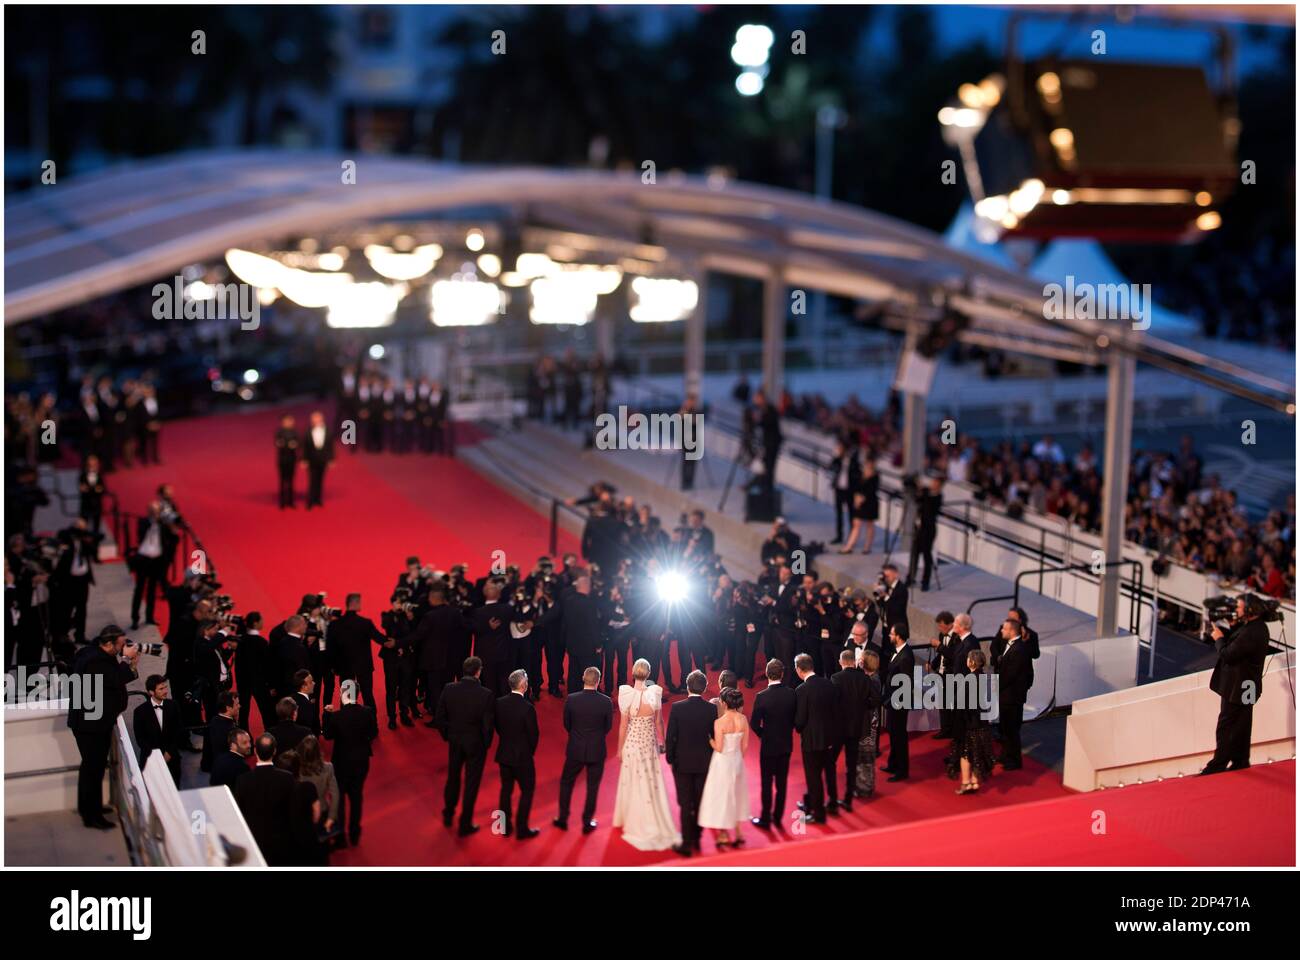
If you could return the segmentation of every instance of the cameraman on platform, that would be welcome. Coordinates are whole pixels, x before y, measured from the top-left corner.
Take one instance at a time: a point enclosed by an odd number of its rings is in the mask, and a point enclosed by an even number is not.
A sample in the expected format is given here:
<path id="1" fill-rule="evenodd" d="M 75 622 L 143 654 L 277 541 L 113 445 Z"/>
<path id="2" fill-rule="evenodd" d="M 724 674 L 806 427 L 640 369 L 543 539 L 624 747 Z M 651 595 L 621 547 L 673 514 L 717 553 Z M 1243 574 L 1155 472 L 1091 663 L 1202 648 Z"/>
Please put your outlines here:
<path id="1" fill-rule="evenodd" d="M 73 732 L 81 758 L 78 777 L 77 802 L 78 811 L 86 827 L 108 830 L 117 826 L 104 816 L 103 797 L 103 779 L 107 766 L 116 718 L 126 709 L 128 697 L 127 685 L 137 677 L 140 648 L 135 644 L 126 642 L 124 632 L 114 624 L 105 627 L 94 641 L 79 652 L 68 670 L 80 680 L 80 696 L 71 697 L 67 725 Z"/>
<path id="2" fill-rule="evenodd" d="M 915 482 L 906 485 L 916 500 L 907 581 L 909 587 L 914 584 L 919 559 L 924 559 L 924 571 L 921 584 L 922 593 L 928 591 L 934 562 L 933 547 L 937 532 L 937 523 L 942 504 L 942 477 L 937 474 L 927 474 L 922 485 L 917 486 Z"/>
<path id="3" fill-rule="evenodd" d="M 1221 704 L 1216 730 L 1216 747 L 1214 755 L 1200 773 L 1204 775 L 1249 768 L 1250 764 L 1251 732 L 1254 706 L 1262 693 L 1263 668 L 1269 649 L 1270 635 L 1264 618 L 1264 605 L 1254 593 L 1237 597 L 1235 618 L 1227 633 L 1217 624 L 1210 630 L 1219 655 L 1210 680 L 1210 689 L 1221 696 Z"/>

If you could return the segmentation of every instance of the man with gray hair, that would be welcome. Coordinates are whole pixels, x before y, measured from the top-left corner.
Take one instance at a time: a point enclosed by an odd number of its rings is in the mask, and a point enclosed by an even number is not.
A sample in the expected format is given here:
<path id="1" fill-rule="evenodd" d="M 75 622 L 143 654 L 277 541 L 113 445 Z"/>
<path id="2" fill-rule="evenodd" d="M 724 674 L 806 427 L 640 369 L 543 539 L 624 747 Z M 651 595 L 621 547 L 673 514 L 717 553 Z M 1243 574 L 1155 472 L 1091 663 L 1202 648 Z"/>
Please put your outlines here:
<path id="1" fill-rule="evenodd" d="M 496 701 L 494 720 L 499 745 L 495 757 L 500 773 L 500 791 L 498 809 L 504 817 L 502 836 L 508 837 L 514 832 L 521 841 L 538 836 L 539 831 L 528 825 L 535 785 L 534 755 L 539 741 L 539 730 L 536 711 L 528 695 L 529 679 L 526 670 L 517 669 L 508 676 L 509 692 Z M 517 782 L 521 791 L 517 811 L 512 823 L 511 808 L 513 789 Z"/>

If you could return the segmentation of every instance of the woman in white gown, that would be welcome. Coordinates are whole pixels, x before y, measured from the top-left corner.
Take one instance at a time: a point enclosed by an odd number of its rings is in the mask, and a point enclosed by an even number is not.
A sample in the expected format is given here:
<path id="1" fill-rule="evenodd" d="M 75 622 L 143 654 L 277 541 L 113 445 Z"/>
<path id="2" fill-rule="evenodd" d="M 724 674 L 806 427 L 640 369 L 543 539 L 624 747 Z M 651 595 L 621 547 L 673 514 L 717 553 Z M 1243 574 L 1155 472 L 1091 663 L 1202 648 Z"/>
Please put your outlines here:
<path id="1" fill-rule="evenodd" d="M 730 845 L 740 846 L 745 842 L 740 832 L 741 824 L 750 819 L 750 797 L 745 775 L 744 755 L 749 739 L 749 724 L 743 713 L 744 696 L 737 688 L 723 688 L 720 700 L 727 711 L 715 721 L 713 741 L 714 751 L 707 775 L 698 817 L 699 827 L 717 830 L 716 844 L 720 849 Z"/>
<path id="2" fill-rule="evenodd" d="M 617 694 L 620 714 L 619 741 L 620 768 L 613 825 L 622 828 L 622 838 L 635 848 L 642 850 L 665 850 L 681 844 L 681 837 L 673 818 L 668 798 L 659 747 L 662 737 L 662 688 L 646 682 L 650 672 L 650 664 L 642 658 L 633 665 L 633 686 L 621 685 Z"/>

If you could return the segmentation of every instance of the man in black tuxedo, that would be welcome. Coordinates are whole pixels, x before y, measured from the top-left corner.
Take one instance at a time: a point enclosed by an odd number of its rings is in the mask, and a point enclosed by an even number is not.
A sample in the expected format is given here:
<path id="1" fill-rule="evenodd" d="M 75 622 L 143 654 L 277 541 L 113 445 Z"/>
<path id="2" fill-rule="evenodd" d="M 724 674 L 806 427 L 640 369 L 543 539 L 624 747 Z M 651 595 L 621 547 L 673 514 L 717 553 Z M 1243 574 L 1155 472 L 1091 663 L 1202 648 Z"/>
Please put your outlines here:
<path id="1" fill-rule="evenodd" d="M 763 471 L 762 481 L 769 493 L 773 487 L 775 482 L 775 471 L 783 438 L 780 425 L 780 416 L 774 405 L 769 402 L 763 389 L 754 393 L 754 404 L 757 410 L 756 417 L 761 434 Z"/>
<path id="2" fill-rule="evenodd" d="M 124 631 L 116 625 L 109 625 L 102 630 L 93 643 L 79 651 L 68 672 L 79 677 L 82 690 L 101 691 L 97 697 L 71 697 L 67 725 L 73 732 L 81 758 L 78 776 L 78 811 L 86 827 L 108 830 L 117 826 L 104 816 L 103 798 L 103 778 L 107 765 L 116 719 L 127 707 L 127 684 L 135 679 L 140 650 L 135 644 L 126 644 Z"/>
<path id="3" fill-rule="evenodd" d="M 280 426 L 275 435 L 275 442 L 279 483 L 279 509 L 295 508 L 294 479 L 300 453 L 301 445 L 295 426 L 295 417 L 287 414 L 281 418 Z"/>
<path id="4" fill-rule="evenodd" d="M 53 627 L 56 640 L 63 641 L 71 629 L 76 643 L 86 643 L 86 622 L 87 604 L 90 588 L 95 582 L 93 566 L 97 561 L 98 544 L 103 538 L 102 534 L 92 531 L 86 518 L 78 518 L 71 526 L 60 533 L 59 539 L 64 548 L 56 563 L 53 576 L 54 588 L 51 592 L 53 603 Z"/>
<path id="5" fill-rule="evenodd" d="M 882 658 L 883 686 L 882 693 L 886 707 L 886 727 L 890 736 L 890 750 L 889 759 L 882 769 L 890 773 L 889 782 L 907 780 L 910 774 L 909 749 L 907 728 L 914 686 L 915 657 L 907 643 L 909 634 L 906 622 L 892 625 L 889 636 L 893 649 Z"/>
<path id="6" fill-rule="evenodd" d="M 795 725 L 801 736 L 801 748 L 808 798 L 800 805 L 805 813 L 805 822 L 825 823 L 828 809 L 838 815 L 833 757 L 842 726 L 837 692 L 831 681 L 814 673 L 814 661 L 808 653 L 801 653 L 795 659 L 795 669 L 802 683 L 795 692 L 797 705 Z"/>
<path id="7" fill-rule="evenodd" d="M 925 477 L 916 493 L 915 500 L 912 542 L 910 551 L 907 583 L 910 587 L 915 581 L 919 559 L 924 561 L 921 588 L 922 592 L 928 591 L 933 565 L 933 546 L 937 533 L 937 525 L 942 503 L 942 475 L 932 474 Z"/>
<path id="8" fill-rule="evenodd" d="M 298 708 L 297 721 L 315 735 L 320 736 L 321 728 L 320 705 L 313 695 L 315 690 L 315 680 L 309 669 L 299 669 L 293 677 L 294 689 L 292 697 Z"/>
<path id="9" fill-rule="evenodd" d="M 575 578 L 573 586 L 543 618 L 542 623 L 552 630 L 558 621 L 564 648 L 568 657 L 567 690 L 576 692 L 582 685 L 586 669 L 597 666 L 601 660 L 601 616 L 595 598 L 591 596 L 591 580 L 589 575 L 584 573 Z"/>
<path id="10" fill-rule="evenodd" d="M 372 753 L 371 743 L 378 735 L 376 711 L 373 705 L 362 706 L 358 702 L 358 691 L 356 681 L 346 680 L 340 686 L 341 706 L 337 709 L 331 704 L 324 708 L 323 736 L 335 742 L 331 756 L 339 787 L 340 801 L 339 823 L 341 827 L 346 821 L 349 842 L 354 846 L 360 841 L 361 829 L 363 792 Z"/>
<path id="11" fill-rule="evenodd" d="M 772 641 L 770 651 L 773 658 L 784 664 L 793 663 L 799 637 L 797 624 L 800 611 L 799 589 L 788 563 L 782 563 L 777 570 L 778 581 L 771 596 L 764 599 L 772 612 L 773 622 L 771 633 Z"/>
<path id="12" fill-rule="evenodd" d="M 954 615 L 947 611 L 941 611 L 935 618 L 937 635 L 930 641 L 931 651 L 930 658 L 926 665 L 926 672 L 935 674 L 939 677 L 941 688 L 947 677 L 965 672 L 958 669 L 956 658 L 960 644 L 954 629 Z M 940 726 L 935 735 L 935 739 L 952 739 L 952 708 L 947 705 L 945 700 L 944 705 L 939 708 Z"/>
<path id="13" fill-rule="evenodd" d="M 239 778 L 249 773 L 247 759 L 252 751 L 252 739 L 246 730 L 237 727 L 232 729 L 228 735 L 228 744 L 225 750 L 219 752 L 214 760 L 209 780 L 211 786 L 227 786 L 233 791 Z"/>
<path id="14" fill-rule="evenodd" d="M 1209 688 L 1220 696 L 1221 704 L 1216 730 L 1216 748 L 1213 756 L 1201 772 L 1202 776 L 1229 770 L 1238 770 L 1250 767 L 1250 755 L 1253 706 L 1262 694 L 1263 671 L 1268 653 L 1270 638 L 1266 622 L 1262 618 L 1265 608 L 1254 594 L 1238 596 L 1236 621 L 1227 634 L 1216 624 L 1211 632 L 1218 655 Z"/>
<path id="15" fill-rule="evenodd" d="M 303 738 L 311 734 L 311 730 L 297 722 L 298 707 L 293 697 L 284 697 L 277 702 L 276 709 L 277 723 L 265 731 L 275 737 L 276 753 L 282 753 L 296 748 Z"/>
<path id="16" fill-rule="evenodd" d="M 244 616 L 244 631 L 238 638 L 234 657 L 235 677 L 240 700 L 239 727 L 249 730 L 252 706 L 256 702 L 263 729 L 269 726 L 274 712 L 274 699 L 270 692 L 275 670 L 268 639 L 262 633 L 264 619 L 260 612 L 253 611 Z"/>
<path id="17" fill-rule="evenodd" d="M 775 823 L 778 829 L 784 829 L 783 819 L 790 759 L 793 749 L 793 737 L 798 705 L 795 690 L 783 683 L 785 668 L 781 661 L 774 659 L 766 664 L 767 687 L 756 695 L 751 721 L 751 728 L 760 741 L 761 814 L 750 822 L 765 830 Z"/>
<path id="18" fill-rule="evenodd" d="M 273 662 L 272 679 L 270 683 L 271 692 L 279 699 L 291 696 L 297 689 L 296 674 L 306 668 L 310 674 L 311 658 L 305 638 L 306 620 L 302 615 L 294 615 L 272 631 L 269 641 Z M 264 725 L 272 722 L 276 717 L 263 717 Z"/>
<path id="19" fill-rule="evenodd" d="M 309 482 L 307 500 L 307 509 L 323 506 L 323 488 L 324 476 L 334 457 L 334 438 L 330 429 L 326 426 L 324 415 L 319 411 L 314 411 L 310 416 L 309 425 L 302 439 L 302 457 L 308 468 Z"/>
<path id="20" fill-rule="evenodd" d="M 901 580 L 898 569 L 894 564 L 886 564 L 882 569 L 883 589 L 876 594 L 879 606 L 884 615 L 881 624 L 881 643 L 877 650 L 881 654 L 882 664 L 887 663 L 892 653 L 889 637 L 890 628 L 895 624 L 908 625 L 909 590 L 906 584 Z M 865 619 L 869 631 L 868 640 L 874 633 L 877 620 L 876 607 L 874 603 L 867 613 Z"/>
<path id="21" fill-rule="evenodd" d="M 449 748 L 447 781 L 444 792 L 443 823 L 450 828 L 455 817 L 457 801 L 461 799 L 461 813 L 458 835 L 465 837 L 477 832 L 481 828 L 473 822 L 473 810 L 494 728 L 495 697 L 479 680 L 484 665 L 478 657 L 472 655 L 463 662 L 461 680 L 446 685 L 438 700 L 434 721 Z M 464 775 L 464 794 L 461 798 L 462 771 Z"/>
<path id="22" fill-rule="evenodd" d="M 142 770 L 151 752 L 160 751 L 175 783 L 179 788 L 181 773 L 181 749 L 189 737 L 183 726 L 179 708 L 175 701 L 169 698 L 168 682 L 163 676 L 155 674 L 147 677 L 146 686 L 149 696 L 147 701 L 136 707 L 133 717 L 133 726 L 140 766 Z"/>
<path id="23" fill-rule="evenodd" d="M 953 634 L 956 640 L 952 658 L 954 672 L 959 675 L 965 675 L 971 672 L 967 662 L 970 653 L 981 649 L 979 638 L 972 632 L 973 623 L 969 613 L 956 614 L 953 626 Z"/>
<path id="24" fill-rule="evenodd" d="M 529 819 L 536 781 L 534 757 L 539 740 L 539 729 L 535 707 L 528 695 L 529 677 L 523 669 L 510 673 L 508 680 L 510 692 L 497 700 L 494 717 L 498 746 L 495 759 L 498 764 L 501 784 L 498 808 L 505 816 L 503 836 L 514 834 L 521 840 L 531 839 L 541 832 L 529 826 Z M 512 794 L 516 782 L 521 790 L 516 816 L 511 817 Z"/>
<path id="25" fill-rule="evenodd" d="M 1023 720 L 1023 710 L 1032 681 L 1032 659 L 1028 645 L 1024 638 L 1024 629 L 1018 620 L 1008 617 L 1002 625 L 995 668 L 998 679 L 999 725 L 1002 736 L 1002 751 L 998 763 L 1006 770 L 1020 769 L 1022 765 L 1020 730 Z"/>
<path id="26" fill-rule="evenodd" d="M 483 590 L 485 604 L 473 612 L 473 655 L 483 663 L 482 684 L 495 698 L 506 693 L 506 680 L 512 666 L 513 641 L 510 632 L 510 625 L 514 616 L 512 607 L 500 599 L 503 586 L 502 581 L 494 577 L 484 583 Z"/>
<path id="27" fill-rule="evenodd" d="M 411 640 L 417 668 L 424 679 L 425 707 L 431 718 L 425 725 L 431 728 L 438 727 L 435 717 L 438 700 L 443 690 L 453 677 L 452 652 L 461 646 L 462 638 L 469 628 L 461 611 L 447 602 L 447 587 L 442 581 L 431 584 L 428 595 L 429 610 L 421 619 Z"/>
<path id="28" fill-rule="evenodd" d="M 702 697 L 707 685 L 707 675 L 696 669 L 686 677 L 687 699 L 671 706 L 665 738 L 666 759 L 672 769 L 681 816 L 682 843 L 673 849 L 680 854 L 689 857 L 692 852 L 701 850 L 698 818 L 705 782 L 714 752 L 712 743 L 714 722 L 718 719 L 717 708 Z"/>
<path id="29" fill-rule="evenodd" d="M 237 726 L 237 717 L 241 706 L 238 695 L 233 689 L 219 692 L 217 699 L 217 713 L 209 720 L 205 733 L 200 766 L 201 772 L 210 772 L 216 756 L 228 747 L 228 734 Z M 136 708 L 138 717 L 141 708 Z M 137 732 L 137 744 L 140 736 Z M 184 739 L 188 742 L 188 733 Z"/>
<path id="30" fill-rule="evenodd" d="M 238 778 L 234 788 L 235 799 L 252 834 L 269 866 L 291 865 L 295 858 L 294 831 L 293 827 L 295 778 L 292 773 L 275 766 L 273 761 L 278 752 L 276 738 L 267 732 L 258 737 L 255 747 L 256 762 L 254 768 Z"/>
<path id="31" fill-rule="evenodd" d="M 373 679 L 374 664 L 371 643 L 379 644 L 381 648 L 387 639 L 371 620 L 359 614 L 362 597 L 358 592 L 346 595 L 344 614 L 329 626 L 328 641 L 333 650 L 339 679 L 355 679 L 359 696 L 366 707 L 378 709 L 374 698 Z"/>
<path id="32" fill-rule="evenodd" d="M 585 769 L 587 786 L 583 812 L 583 834 L 589 834 L 597 828 L 595 813 L 599 788 L 605 764 L 607 735 L 612 727 L 613 706 L 610 698 L 599 692 L 600 670 L 592 665 L 582 673 L 582 688 L 566 695 L 563 716 L 564 726 L 569 735 L 560 783 L 558 815 L 553 822 L 560 829 L 567 829 L 572 793 L 579 774 Z"/>
<path id="33" fill-rule="evenodd" d="M 840 710 L 841 730 L 838 744 L 833 748 L 830 761 L 831 779 L 835 778 L 838 759 L 842 750 L 845 758 L 846 787 L 839 805 L 846 811 L 852 810 L 852 800 L 855 792 L 858 764 L 858 750 L 865 718 L 871 699 L 870 682 L 866 674 L 855 662 L 855 652 L 845 649 L 839 655 L 839 669 L 830 679 L 836 690 Z"/>

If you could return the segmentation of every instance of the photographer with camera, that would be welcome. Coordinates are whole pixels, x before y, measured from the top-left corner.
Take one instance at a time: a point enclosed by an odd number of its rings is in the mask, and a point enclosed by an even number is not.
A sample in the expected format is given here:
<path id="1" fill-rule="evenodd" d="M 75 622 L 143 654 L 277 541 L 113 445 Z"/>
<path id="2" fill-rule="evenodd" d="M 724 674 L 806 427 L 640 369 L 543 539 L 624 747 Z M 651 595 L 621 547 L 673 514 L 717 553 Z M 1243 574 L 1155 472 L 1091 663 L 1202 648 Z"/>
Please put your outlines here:
<path id="1" fill-rule="evenodd" d="M 890 628 L 897 624 L 908 625 L 908 586 L 901 581 L 897 567 L 891 563 L 882 567 L 881 574 L 871 591 L 870 606 L 865 613 L 864 620 L 868 629 L 868 643 L 874 634 L 877 623 L 881 623 L 881 644 L 875 648 L 882 654 L 882 664 L 888 661 L 888 636 Z"/>
<path id="2" fill-rule="evenodd" d="M 219 694 L 231 689 L 232 683 L 230 660 L 233 652 L 230 648 L 228 634 L 222 632 L 222 622 L 214 618 L 199 623 L 195 646 L 195 666 L 205 721 L 210 721 L 217 714 Z"/>
<path id="3" fill-rule="evenodd" d="M 90 587 L 95 581 L 93 566 L 97 561 L 98 544 L 104 536 L 93 531 L 86 519 L 78 518 L 71 526 L 61 531 L 58 538 L 60 549 L 53 573 L 51 597 L 52 603 L 52 633 L 56 645 L 65 649 L 59 652 L 66 652 L 68 633 L 72 632 L 75 643 L 85 644 L 86 613 Z"/>
<path id="4" fill-rule="evenodd" d="M 147 516 L 137 519 L 137 547 L 128 560 L 128 565 L 135 577 L 135 586 L 131 603 L 131 630 L 138 630 L 141 599 L 145 604 L 145 623 L 155 625 L 155 605 L 157 593 L 167 588 L 167 568 L 179 540 L 174 524 L 164 517 L 164 504 L 156 498 L 149 504 Z"/>
<path id="5" fill-rule="evenodd" d="M 460 608 L 448 602 L 449 586 L 443 579 L 436 579 L 431 583 L 427 599 L 429 610 L 419 622 L 411 641 L 416 661 L 416 669 L 424 676 L 425 710 L 431 718 L 425 725 L 432 728 L 437 726 L 433 718 L 443 689 L 453 680 L 455 668 L 452 658 L 463 646 L 465 637 L 469 632 L 469 625 Z"/>
<path id="6" fill-rule="evenodd" d="M 415 633 L 417 604 L 412 600 L 412 595 L 405 586 L 400 586 L 393 595 L 391 609 L 381 614 L 381 628 L 386 639 L 381 646 L 379 654 L 384 670 L 385 697 L 388 714 L 388 729 L 396 729 L 400 709 L 401 723 L 406 726 L 413 726 L 412 714 L 419 715 L 414 700 L 416 667 L 411 637 Z"/>
<path id="7" fill-rule="evenodd" d="M 1216 748 L 1213 756 L 1199 774 L 1206 775 L 1249 768 L 1253 707 L 1262 693 L 1263 670 L 1269 650 L 1270 637 L 1265 617 L 1269 610 L 1254 593 L 1237 597 L 1234 619 L 1225 631 L 1224 625 L 1215 623 L 1211 630 L 1218 656 L 1210 681 L 1210 689 L 1220 696 L 1221 704 L 1216 729 Z"/>
<path id="8" fill-rule="evenodd" d="M 9 537 L 6 555 L 7 572 L 6 592 L 10 599 L 9 608 L 10 622 L 5 634 L 6 667 L 16 652 L 18 665 L 36 666 L 42 659 L 42 653 L 52 637 L 52 581 L 59 550 L 53 542 L 42 538 L 30 538 L 20 533 Z"/>
<path id="9" fill-rule="evenodd" d="M 91 645 L 81 649 L 68 671 L 78 678 L 81 697 L 71 697 L 67 725 L 73 732 L 81 758 L 78 776 L 78 811 L 85 827 L 109 830 L 117 826 L 104 816 L 103 795 L 103 778 L 106 771 L 116 719 L 126 708 L 128 700 L 127 685 L 136 679 L 140 648 L 126 640 L 124 631 L 115 624 L 104 627 Z"/>
<path id="10" fill-rule="evenodd" d="M 423 567 L 418 556 L 413 555 L 406 558 L 406 570 L 398 578 L 389 602 L 396 600 L 399 592 L 405 591 L 406 595 L 404 603 L 412 607 L 413 618 L 417 624 L 427 609 L 427 599 L 433 575 Z"/>

